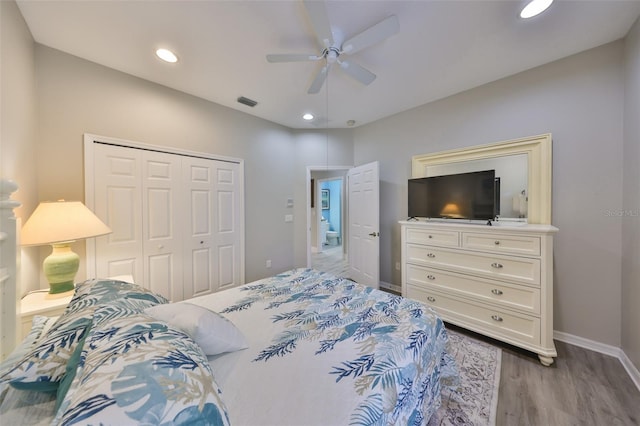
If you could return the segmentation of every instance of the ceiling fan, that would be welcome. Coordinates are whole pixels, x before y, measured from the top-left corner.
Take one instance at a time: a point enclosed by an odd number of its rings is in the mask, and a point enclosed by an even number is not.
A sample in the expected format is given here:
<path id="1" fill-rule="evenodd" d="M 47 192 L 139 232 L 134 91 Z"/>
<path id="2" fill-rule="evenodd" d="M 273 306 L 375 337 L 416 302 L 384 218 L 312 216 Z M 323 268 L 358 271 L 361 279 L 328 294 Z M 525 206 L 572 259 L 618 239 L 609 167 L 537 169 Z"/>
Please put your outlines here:
<path id="1" fill-rule="evenodd" d="M 375 80 L 376 75 L 354 62 L 342 57 L 351 55 L 386 39 L 399 31 L 399 24 L 397 16 L 392 15 L 345 41 L 342 32 L 335 28 L 331 27 L 324 1 L 312 0 L 304 0 L 304 4 L 311 21 L 314 30 L 322 51 L 319 55 L 309 54 L 270 54 L 266 56 L 268 63 L 287 62 L 316 61 L 325 60 L 324 65 L 318 70 L 312 83 L 308 90 L 308 94 L 315 94 L 319 92 L 325 81 L 331 67 L 335 62 L 351 77 L 365 85 L 369 84 Z"/>

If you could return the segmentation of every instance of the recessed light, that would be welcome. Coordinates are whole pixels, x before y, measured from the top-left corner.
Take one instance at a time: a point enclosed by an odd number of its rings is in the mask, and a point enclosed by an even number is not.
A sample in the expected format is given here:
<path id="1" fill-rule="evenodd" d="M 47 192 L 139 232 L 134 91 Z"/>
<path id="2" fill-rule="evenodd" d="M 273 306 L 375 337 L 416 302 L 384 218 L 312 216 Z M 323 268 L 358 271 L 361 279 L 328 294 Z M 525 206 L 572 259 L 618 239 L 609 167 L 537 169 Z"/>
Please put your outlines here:
<path id="1" fill-rule="evenodd" d="M 305 113 L 302 118 L 305 120 L 309 121 L 314 119 L 314 116 L 310 113 Z"/>
<path id="2" fill-rule="evenodd" d="M 541 13 L 547 9 L 553 2 L 553 0 L 531 0 L 522 10 L 520 14 L 520 18 L 530 18 L 535 16 Z"/>
<path id="3" fill-rule="evenodd" d="M 167 49 L 161 48 L 157 50 L 156 51 L 156 55 L 161 59 L 165 61 L 170 63 L 174 63 L 178 61 L 178 59 L 176 55 L 171 51 Z"/>

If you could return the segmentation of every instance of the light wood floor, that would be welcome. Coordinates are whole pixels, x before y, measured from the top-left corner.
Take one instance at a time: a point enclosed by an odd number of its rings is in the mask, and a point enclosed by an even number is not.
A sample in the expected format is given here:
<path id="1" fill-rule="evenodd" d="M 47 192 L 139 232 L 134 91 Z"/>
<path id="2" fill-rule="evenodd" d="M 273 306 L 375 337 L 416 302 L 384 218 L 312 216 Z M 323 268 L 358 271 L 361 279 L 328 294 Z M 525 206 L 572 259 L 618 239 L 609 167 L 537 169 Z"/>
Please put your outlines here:
<path id="1" fill-rule="evenodd" d="M 311 256 L 311 265 L 313 268 L 321 271 L 330 273 L 337 276 L 348 278 L 348 264 L 343 255 L 343 250 L 342 246 L 325 246 L 322 252 L 318 253 L 313 253 Z"/>
<path id="2" fill-rule="evenodd" d="M 555 340 L 558 356 L 552 366 L 546 368 L 540 364 L 537 355 L 490 339 L 448 324 L 447 326 L 492 343 L 502 348 L 502 362 L 500 386 L 496 422 L 496 426 L 579 426 L 640 425 L 640 391 L 635 385 L 618 359 L 613 357 Z"/>
<path id="3" fill-rule="evenodd" d="M 550 368 L 540 365 L 537 355 L 451 325 L 447 326 L 502 347 L 502 367 L 496 421 L 496 426 L 640 426 L 640 392 L 631 379 L 618 359 L 556 340 L 558 356 Z M 317 269 L 348 278 L 348 264 L 342 259 L 342 247 L 332 247 L 312 256 L 312 266 Z"/>

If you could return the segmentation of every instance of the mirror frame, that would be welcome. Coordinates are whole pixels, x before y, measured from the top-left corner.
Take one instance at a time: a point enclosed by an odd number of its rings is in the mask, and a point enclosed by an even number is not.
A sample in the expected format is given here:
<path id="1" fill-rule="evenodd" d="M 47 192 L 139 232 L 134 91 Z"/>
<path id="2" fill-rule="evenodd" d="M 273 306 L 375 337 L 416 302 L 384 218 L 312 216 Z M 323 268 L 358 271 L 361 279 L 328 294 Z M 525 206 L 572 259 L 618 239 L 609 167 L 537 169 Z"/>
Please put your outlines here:
<path id="1" fill-rule="evenodd" d="M 527 154 L 528 174 L 528 202 L 527 221 L 531 224 L 551 224 L 552 186 L 552 138 L 551 133 L 466 148 L 450 150 L 428 154 L 412 156 L 412 178 L 418 178 L 427 176 L 426 169 L 430 166 L 492 158 L 520 154 Z"/>

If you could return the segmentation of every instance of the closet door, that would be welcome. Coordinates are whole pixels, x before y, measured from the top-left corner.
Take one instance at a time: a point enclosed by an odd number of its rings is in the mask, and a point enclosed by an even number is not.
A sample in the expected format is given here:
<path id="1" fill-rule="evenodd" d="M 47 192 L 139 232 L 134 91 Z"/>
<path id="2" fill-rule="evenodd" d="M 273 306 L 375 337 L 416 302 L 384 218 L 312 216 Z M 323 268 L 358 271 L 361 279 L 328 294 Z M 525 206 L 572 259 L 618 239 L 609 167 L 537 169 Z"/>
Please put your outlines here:
<path id="1" fill-rule="evenodd" d="M 242 284 L 241 271 L 241 246 L 243 219 L 242 208 L 241 173 L 239 164 L 229 162 L 215 161 L 215 178 L 213 187 L 216 199 L 215 230 L 214 237 L 215 263 L 217 270 L 217 279 L 218 291 Z"/>
<path id="2" fill-rule="evenodd" d="M 175 301 L 183 300 L 182 251 L 182 241 L 181 216 L 183 212 L 183 201 L 181 195 L 181 159 L 178 155 L 149 151 L 143 151 L 142 167 L 143 171 L 142 188 L 142 223 L 143 227 L 142 238 L 143 263 L 144 269 L 144 286 L 155 292 L 163 295 L 169 299 Z"/>
<path id="3" fill-rule="evenodd" d="M 142 229 L 142 151 L 95 143 L 94 150 L 95 159 L 94 166 L 94 191 L 95 197 L 94 212 L 112 229 L 113 233 L 95 239 L 96 249 L 96 277 L 104 277 L 124 275 L 131 275 L 136 282 L 142 283 L 143 278 Z"/>
<path id="4" fill-rule="evenodd" d="M 185 298 L 203 295 L 240 284 L 240 234 L 238 226 L 239 208 L 239 166 L 235 163 L 197 158 L 183 157 L 184 191 L 188 198 L 185 209 L 191 213 L 186 221 L 184 244 L 184 257 L 185 261 L 184 278 Z"/>
<path id="5" fill-rule="evenodd" d="M 154 147 L 139 145 L 123 146 L 121 141 L 99 143 L 85 135 L 85 151 L 92 166 L 87 173 L 92 178 L 87 180 L 87 200 L 94 202 L 87 205 L 112 228 L 114 233 L 87 241 L 87 271 L 90 276 L 105 277 L 131 274 L 137 283 L 174 301 L 179 301 L 243 284 L 244 278 L 243 228 L 244 224 L 243 203 L 243 166 L 241 162 L 204 158 L 196 155 L 162 152 Z"/>

